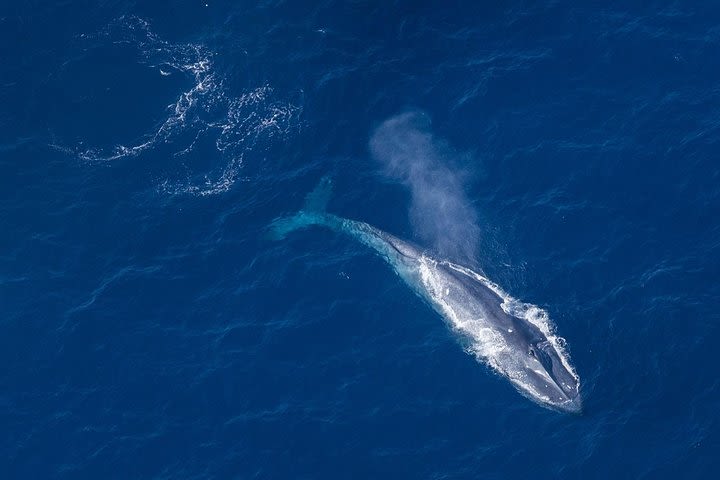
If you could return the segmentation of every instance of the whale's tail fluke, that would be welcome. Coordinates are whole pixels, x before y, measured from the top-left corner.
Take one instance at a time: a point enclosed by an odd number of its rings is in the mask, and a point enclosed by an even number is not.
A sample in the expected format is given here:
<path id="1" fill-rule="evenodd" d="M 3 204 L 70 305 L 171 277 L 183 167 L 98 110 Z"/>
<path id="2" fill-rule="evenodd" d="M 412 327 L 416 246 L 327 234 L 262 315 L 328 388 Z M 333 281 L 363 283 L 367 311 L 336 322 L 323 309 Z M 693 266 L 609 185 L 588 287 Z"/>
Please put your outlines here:
<path id="1" fill-rule="evenodd" d="M 294 215 L 287 217 L 282 217 L 273 221 L 269 227 L 269 237 L 274 240 L 281 240 L 294 231 L 316 225 L 327 225 L 329 216 L 326 212 L 327 204 L 332 194 L 332 190 L 333 186 L 331 177 L 325 176 L 320 181 L 316 187 L 306 196 L 303 209 Z"/>
<path id="2" fill-rule="evenodd" d="M 327 205 L 332 194 L 333 184 L 331 176 L 325 176 L 320 181 L 316 187 L 306 196 L 303 211 L 318 213 L 323 213 L 326 211 Z"/>

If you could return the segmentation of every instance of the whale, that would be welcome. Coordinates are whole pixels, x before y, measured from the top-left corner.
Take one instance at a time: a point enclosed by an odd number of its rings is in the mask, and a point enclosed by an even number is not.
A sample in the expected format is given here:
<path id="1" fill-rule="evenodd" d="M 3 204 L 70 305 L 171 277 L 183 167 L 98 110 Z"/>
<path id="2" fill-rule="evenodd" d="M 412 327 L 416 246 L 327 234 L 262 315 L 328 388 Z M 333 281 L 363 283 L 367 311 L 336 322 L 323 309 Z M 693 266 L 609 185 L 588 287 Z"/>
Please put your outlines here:
<path id="1" fill-rule="evenodd" d="M 517 300 L 483 275 L 469 268 L 435 256 L 427 250 L 364 222 L 340 217 L 327 212 L 326 206 L 332 190 L 332 179 L 324 178 L 306 198 L 304 207 L 294 215 L 278 218 L 271 225 L 271 235 L 276 241 L 284 238 L 292 232 L 312 227 L 324 227 L 351 237 L 379 255 L 417 296 L 430 306 L 461 339 L 467 351 L 511 383 L 519 393 L 541 406 L 557 411 L 569 413 L 581 413 L 580 379 L 570 360 L 565 340 L 557 335 L 546 311 L 534 305 Z"/>

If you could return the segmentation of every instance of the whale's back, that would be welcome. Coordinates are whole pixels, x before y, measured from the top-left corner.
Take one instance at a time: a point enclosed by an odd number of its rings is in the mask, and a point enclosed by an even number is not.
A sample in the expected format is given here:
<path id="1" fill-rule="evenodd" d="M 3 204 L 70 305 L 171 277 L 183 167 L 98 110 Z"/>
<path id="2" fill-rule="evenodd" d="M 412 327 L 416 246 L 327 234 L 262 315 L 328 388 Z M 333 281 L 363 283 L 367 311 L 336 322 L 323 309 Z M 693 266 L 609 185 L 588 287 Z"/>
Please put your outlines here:
<path id="1" fill-rule="evenodd" d="M 471 331 L 471 336 L 480 329 L 486 331 L 493 331 L 495 335 L 503 338 L 503 342 L 509 347 L 526 349 L 526 345 L 543 340 L 545 337 L 538 327 L 524 319 L 514 315 L 504 308 L 506 300 L 488 285 L 466 272 L 466 268 L 447 262 L 426 261 L 424 267 L 426 271 L 423 288 L 427 291 L 427 298 L 440 314 L 444 316 L 454 328 L 464 335 Z"/>

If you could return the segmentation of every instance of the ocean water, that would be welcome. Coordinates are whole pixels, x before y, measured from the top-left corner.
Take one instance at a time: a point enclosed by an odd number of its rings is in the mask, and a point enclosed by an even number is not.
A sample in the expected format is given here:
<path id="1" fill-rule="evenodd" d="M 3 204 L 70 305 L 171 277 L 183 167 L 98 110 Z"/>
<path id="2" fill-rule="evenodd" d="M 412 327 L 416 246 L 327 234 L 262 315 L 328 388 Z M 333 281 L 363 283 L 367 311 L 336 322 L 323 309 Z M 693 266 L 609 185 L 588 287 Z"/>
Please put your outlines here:
<path id="1" fill-rule="evenodd" d="M 720 378 L 716 359 L 720 312 L 720 5 L 716 2 L 440 2 L 134 1 L 3 2 L 0 12 L 0 477 L 9 479 L 150 478 L 316 479 L 713 478 L 720 473 Z M 369 249 L 329 230 L 309 229 L 275 242 L 266 233 L 273 219 L 296 212 L 320 178 L 330 175 L 336 185 L 329 211 L 376 226 L 483 272 L 512 296 L 546 309 L 581 379 L 584 413 L 570 416 L 543 408 L 518 394 L 509 383 L 471 355 L 446 324 Z M 431 158 L 444 183 L 394 175 L 370 148 L 373 135 L 388 121 L 408 114 L 423 118 L 423 139 L 411 158 Z"/>

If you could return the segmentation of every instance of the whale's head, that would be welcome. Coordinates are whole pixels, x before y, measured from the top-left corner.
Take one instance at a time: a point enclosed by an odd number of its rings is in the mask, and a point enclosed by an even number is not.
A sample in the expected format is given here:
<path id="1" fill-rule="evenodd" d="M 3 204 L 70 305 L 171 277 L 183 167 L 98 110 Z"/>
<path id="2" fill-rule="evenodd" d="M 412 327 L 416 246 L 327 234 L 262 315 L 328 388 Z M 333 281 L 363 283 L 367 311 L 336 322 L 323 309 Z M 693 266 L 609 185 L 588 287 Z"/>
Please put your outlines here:
<path id="1" fill-rule="evenodd" d="M 533 399 L 552 409 L 572 413 L 580 413 L 582 409 L 581 398 L 579 394 L 579 380 L 562 359 L 561 354 L 549 339 L 541 338 L 517 343 L 515 347 L 521 347 L 518 365 L 521 370 L 520 381 L 515 383 L 523 393 L 527 394 Z"/>

